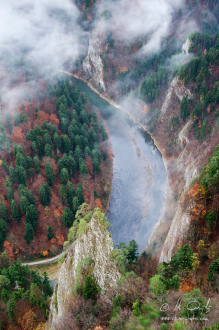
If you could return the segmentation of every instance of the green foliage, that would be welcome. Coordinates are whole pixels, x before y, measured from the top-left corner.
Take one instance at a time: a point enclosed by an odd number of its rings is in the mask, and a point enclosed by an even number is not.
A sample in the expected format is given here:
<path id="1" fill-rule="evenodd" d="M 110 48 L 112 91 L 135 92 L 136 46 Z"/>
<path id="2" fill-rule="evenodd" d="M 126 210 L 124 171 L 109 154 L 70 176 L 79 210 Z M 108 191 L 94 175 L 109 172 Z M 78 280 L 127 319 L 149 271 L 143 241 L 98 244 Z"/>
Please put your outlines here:
<path id="1" fill-rule="evenodd" d="M 160 296 L 166 294 L 167 290 L 166 292 L 166 287 L 163 281 L 162 282 L 162 277 L 160 275 L 156 274 L 154 277 L 150 278 L 150 283 L 149 287 L 151 291 L 152 291 L 155 296 Z"/>
<path id="2" fill-rule="evenodd" d="M 66 185 L 69 179 L 69 174 L 67 169 L 65 168 L 64 167 L 61 171 L 61 183 L 64 185 Z"/>
<path id="3" fill-rule="evenodd" d="M 62 215 L 62 222 L 64 226 L 68 227 L 72 226 L 72 225 L 74 218 L 73 214 L 71 210 L 69 208 L 65 207 L 65 208 Z"/>
<path id="4" fill-rule="evenodd" d="M 21 213 L 24 213 L 22 214 L 26 213 L 29 203 L 26 197 L 25 196 L 21 196 L 20 201 L 20 207 Z"/>
<path id="5" fill-rule="evenodd" d="M 0 219 L 0 250 L 4 249 L 3 248 L 3 245 L 6 238 L 7 233 L 9 229 L 5 220 L 4 219 Z"/>
<path id="6" fill-rule="evenodd" d="M 53 168 L 48 162 L 45 167 L 45 173 L 49 186 L 52 186 L 54 181 L 55 181 L 55 174 L 53 170 Z"/>
<path id="7" fill-rule="evenodd" d="M 25 227 L 25 235 L 24 237 L 27 244 L 31 244 L 29 243 L 32 242 L 34 238 L 34 230 L 31 224 L 29 223 L 27 223 Z"/>
<path id="8" fill-rule="evenodd" d="M 141 315 L 140 306 L 139 300 L 138 299 L 133 303 L 132 310 L 132 314 L 135 316 L 140 316 Z"/>
<path id="9" fill-rule="evenodd" d="M 218 292 L 218 288 L 217 279 L 218 275 L 216 274 L 219 274 L 219 257 L 217 260 L 213 261 L 211 265 L 209 266 L 209 270 L 208 281 L 212 282 L 211 283 L 211 285 L 213 289 L 214 290 Z"/>
<path id="10" fill-rule="evenodd" d="M 45 206 L 49 205 L 51 199 L 52 193 L 51 195 L 51 190 L 48 184 L 46 183 L 45 183 L 40 187 L 39 194 L 39 198 L 41 203 Z"/>
<path id="11" fill-rule="evenodd" d="M 142 95 L 146 98 L 147 102 L 151 102 L 156 101 L 158 97 L 161 90 L 162 86 L 166 84 L 167 82 L 168 75 L 166 70 L 163 68 L 159 68 L 157 72 L 153 72 L 152 74 L 145 78 L 143 84 L 142 82 L 141 91 Z"/>
<path id="12" fill-rule="evenodd" d="M 20 220 L 20 216 L 18 211 L 18 207 L 15 201 L 13 199 L 11 202 L 11 215 L 13 220 L 21 221 Z"/>
<path id="13" fill-rule="evenodd" d="M 181 118 L 184 119 L 188 117 L 190 113 L 189 114 L 188 100 L 188 96 L 184 96 L 180 105 Z"/>
<path id="14" fill-rule="evenodd" d="M 85 283 L 85 284 L 83 288 L 82 295 L 85 300 L 92 299 L 92 300 L 96 300 L 97 292 L 97 288 L 94 279 L 90 276 L 86 276 Z"/>
<path id="15" fill-rule="evenodd" d="M 48 233 L 47 234 L 48 240 L 50 240 L 54 237 L 53 230 L 53 229 L 50 225 L 48 228 Z"/>
<path id="16" fill-rule="evenodd" d="M 215 190 L 217 186 L 219 177 L 219 144 L 215 149 L 208 163 L 208 165 L 206 169 L 205 174 L 202 179 L 201 181 L 201 185 L 205 187 L 208 190 Z"/>
<path id="17" fill-rule="evenodd" d="M 202 318 L 206 317 L 207 316 L 205 315 L 209 313 L 209 309 L 207 306 L 207 301 L 206 299 L 202 297 L 202 293 L 200 289 L 193 289 L 191 292 L 184 294 L 183 301 L 182 310 L 180 314 L 182 316 L 188 318 L 193 318 L 191 317 L 197 318 L 199 322 L 202 322 Z"/>
<path id="18" fill-rule="evenodd" d="M 31 205 L 27 207 L 26 214 L 26 222 L 31 224 L 34 227 L 32 228 L 36 228 L 38 217 L 37 211 L 35 205 L 31 204 L 29 204 Z"/>

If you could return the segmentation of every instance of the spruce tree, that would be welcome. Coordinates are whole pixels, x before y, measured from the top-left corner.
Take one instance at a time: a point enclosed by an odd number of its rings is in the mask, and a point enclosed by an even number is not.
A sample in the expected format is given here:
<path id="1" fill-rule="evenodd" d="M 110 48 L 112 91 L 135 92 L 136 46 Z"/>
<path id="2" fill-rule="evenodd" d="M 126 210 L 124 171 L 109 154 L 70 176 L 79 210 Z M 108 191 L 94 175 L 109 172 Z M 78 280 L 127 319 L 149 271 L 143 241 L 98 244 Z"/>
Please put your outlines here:
<path id="1" fill-rule="evenodd" d="M 64 167 L 61 171 L 61 183 L 65 185 L 66 185 L 69 179 L 69 174 L 67 169 L 65 168 Z"/>
<path id="2" fill-rule="evenodd" d="M 22 214 L 26 213 L 28 205 L 29 205 L 27 198 L 25 196 L 21 196 L 20 201 L 20 207 L 21 213 L 24 213 Z"/>
<path id="3" fill-rule="evenodd" d="M 0 218 L 4 219 L 6 222 L 8 220 L 6 207 L 5 206 L 3 203 L 0 203 Z"/>
<path id="4" fill-rule="evenodd" d="M 45 174 L 49 185 L 52 186 L 54 181 L 55 181 L 55 175 L 53 169 L 53 168 L 48 162 L 45 167 Z"/>
<path id="5" fill-rule="evenodd" d="M 13 166 L 10 166 L 9 169 L 9 173 L 12 184 L 14 184 L 16 180 L 15 170 Z"/>
<path id="6" fill-rule="evenodd" d="M 46 144 L 45 147 L 45 155 L 48 157 L 52 158 L 53 157 L 51 144 Z"/>
<path id="7" fill-rule="evenodd" d="M 18 211 L 18 207 L 15 201 L 13 199 L 11 202 L 11 215 L 13 220 L 17 220 L 18 221 L 20 220 L 20 216 Z"/>
<path id="8" fill-rule="evenodd" d="M 62 221 L 63 225 L 67 227 L 71 227 L 72 223 L 73 223 L 74 217 L 72 211 L 67 207 L 66 207 L 63 212 L 62 217 Z"/>
<path id="9" fill-rule="evenodd" d="M 31 224 L 33 228 L 36 228 L 38 217 L 37 211 L 35 205 L 31 204 L 31 205 L 27 207 L 26 214 L 26 222 Z"/>
<path id="10" fill-rule="evenodd" d="M 25 227 L 25 235 L 24 237 L 27 244 L 30 244 L 31 240 L 32 242 L 34 238 L 34 230 L 31 224 L 29 223 L 27 223 Z"/>
<path id="11" fill-rule="evenodd" d="M 84 193 L 82 185 L 80 183 L 77 185 L 76 192 L 78 198 L 79 204 L 79 205 L 83 204 L 85 201 L 84 197 Z"/>
<path id="12" fill-rule="evenodd" d="M 37 175 L 40 174 L 40 162 L 38 156 L 34 156 L 33 161 L 35 169 L 35 172 Z"/>
<path id="13" fill-rule="evenodd" d="M 53 229 L 50 225 L 48 228 L 48 233 L 47 234 L 48 240 L 50 240 L 54 237 L 53 230 Z"/>

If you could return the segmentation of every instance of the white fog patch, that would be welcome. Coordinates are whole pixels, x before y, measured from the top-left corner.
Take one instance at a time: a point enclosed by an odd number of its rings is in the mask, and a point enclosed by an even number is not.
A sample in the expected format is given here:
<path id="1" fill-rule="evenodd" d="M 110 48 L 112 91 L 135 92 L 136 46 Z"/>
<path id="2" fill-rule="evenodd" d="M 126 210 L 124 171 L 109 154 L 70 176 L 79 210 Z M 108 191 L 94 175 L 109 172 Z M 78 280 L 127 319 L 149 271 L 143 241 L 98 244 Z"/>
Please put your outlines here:
<path id="1" fill-rule="evenodd" d="M 182 6 L 182 0 L 178 0 L 174 1 L 170 0 L 134 0 L 128 4 L 126 0 L 120 0 L 111 2 L 104 1 L 97 4 L 97 8 L 99 15 L 103 15 L 107 10 L 111 16 L 107 21 L 106 25 L 108 30 L 112 30 L 117 38 L 128 41 L 132 41 L 143 36 L 147 36 L 147 41 L 141 50 L 142 53 L 158 51 L 161 45 L 162 39 L 168 35 L 170 29 L 174 11 L 178 9 Z"/>
<path id="2" fill-rule="evenodd" d="M 37 61 L 43 65 L 55 66 L 61 68 L 66 59 L 70 57 L 74 61 L 80 53 L 80 41 L 84 34 L 80 28 L 77 21 L 79 17 L 79 11 L 72 1 L 68 0 L 36 0 L 38 1 L 23 0 L 19 1 L 11 0 L 0 4 L 0 25 L 2 33 L 0 35 L 0 44 L 1 50 L 10 53 L 12 57 L 15 55 L 23 54 L 31 60 Z"/>

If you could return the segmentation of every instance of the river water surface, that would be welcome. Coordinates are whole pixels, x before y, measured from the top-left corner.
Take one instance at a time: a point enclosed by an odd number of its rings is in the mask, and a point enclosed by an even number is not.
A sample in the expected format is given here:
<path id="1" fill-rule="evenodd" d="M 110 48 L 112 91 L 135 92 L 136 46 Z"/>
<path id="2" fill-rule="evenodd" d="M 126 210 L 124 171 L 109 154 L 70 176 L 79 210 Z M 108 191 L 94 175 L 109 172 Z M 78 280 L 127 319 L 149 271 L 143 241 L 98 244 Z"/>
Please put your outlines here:
<path id="1" fill-rule="evenodd" d="M 127 244 L 133 239 L 137 241 L 140 251 L 146 246 L 154 226 L 159 220 L 164 209 L 166 185 L 167 181 L 166 170 L 160 153 L 154 144 L 149 134 L 144 131 L 131 122 L 128 116 L 102 99 L 89 88 L 83 81 L 72 78 L 72 82 L 79 87 L 80 90 L 86 92 L 91 99 L 93 103 L 99 110 L 101 115 L 105 120 L 111 136 L 110 137 L 114 157 L 113 160 L 113 175 L 111 195 L 107 217 L 112 226 L 109 230 L 112 234 L 114 245 L 124 242 Z"/>

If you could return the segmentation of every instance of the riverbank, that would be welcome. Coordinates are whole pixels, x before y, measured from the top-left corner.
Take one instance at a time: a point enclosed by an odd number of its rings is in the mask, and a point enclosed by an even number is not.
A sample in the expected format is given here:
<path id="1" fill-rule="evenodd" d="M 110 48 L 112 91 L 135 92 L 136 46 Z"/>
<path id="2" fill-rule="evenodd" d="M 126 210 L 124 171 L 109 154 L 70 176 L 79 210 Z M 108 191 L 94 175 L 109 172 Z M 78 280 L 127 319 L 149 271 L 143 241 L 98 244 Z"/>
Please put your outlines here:
<path id="1" fill-rule="evenodd" d="M 163 151 L 154 135 L 150 133 L 145 125 L 144 125 L 136 118 L 126 109 L 118 104 L 113 100 L 99 92 L 92 84 L 91 82 L 82 77 L 77 74 L 68 71 L 62 70 L 58 70 L 60 72 L 73 77 L 81 81 L 87 85 L 96 95 L 105 101 L 110 105 L 126 114 L 130 119 L 136 126 L 144 131 L 151 136 L 154 145 L 162 156 L 164 166 L 166 171 L 167 177 L 167 185 L 165 193 L 165 205 L 164 203 L 162 214 L 160 218 L 157 222 L 153 227 L 153 231 L 149 239 L 147 244 L 145 244 L 145 249 L 149 248 L 152 253 L 154 242 L 158 243 L 162 237 L 167 235 L 170 224 L 169 214 L 169 209 L 170 208 L 166 207 L 172 203 L 172 198 L 171 191 L 169 183 L 169 174 L 167 162 Z M 165 225 L 166 230 L 164 235 L 161 234 L 159 230 L 161 226 Z M 176 209 L 176 206 L 173 207 Z"/>

